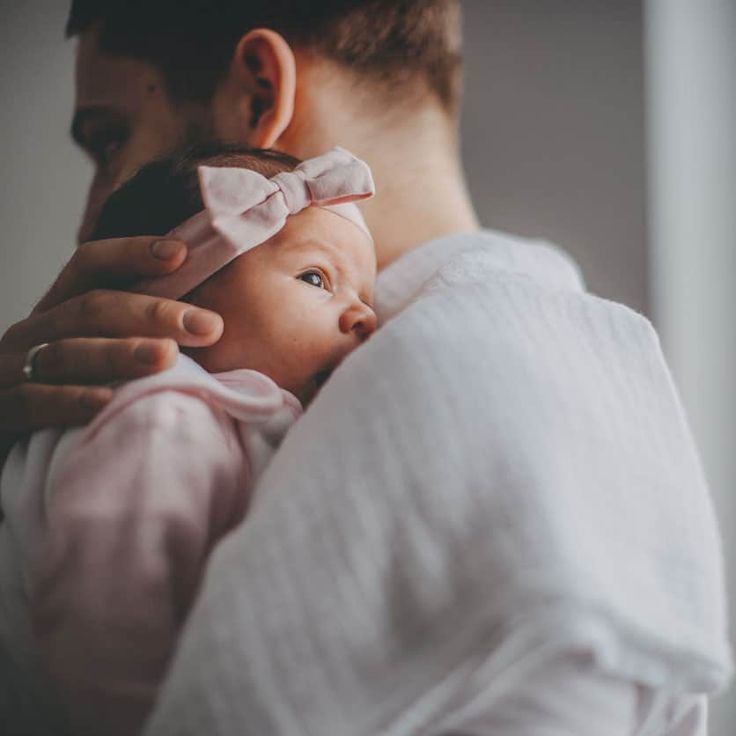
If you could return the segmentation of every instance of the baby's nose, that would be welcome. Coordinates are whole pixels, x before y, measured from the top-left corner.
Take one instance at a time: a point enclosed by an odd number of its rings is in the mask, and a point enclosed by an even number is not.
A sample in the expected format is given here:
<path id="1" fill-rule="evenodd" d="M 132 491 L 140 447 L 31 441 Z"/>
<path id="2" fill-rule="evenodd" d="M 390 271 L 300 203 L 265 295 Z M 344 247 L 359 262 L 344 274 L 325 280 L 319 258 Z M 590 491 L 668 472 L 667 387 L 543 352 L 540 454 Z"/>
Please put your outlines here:
<path id="1" fill-rule="evenodd" d="M 341 331 L 346 334 L 354 334 L 361 340 L 365 340 L 376 330 L 377 324 L 377 318 L 372 308 L 361 302 L 360 303 L 352 305 L 341 314 L 339 326 Z"/>

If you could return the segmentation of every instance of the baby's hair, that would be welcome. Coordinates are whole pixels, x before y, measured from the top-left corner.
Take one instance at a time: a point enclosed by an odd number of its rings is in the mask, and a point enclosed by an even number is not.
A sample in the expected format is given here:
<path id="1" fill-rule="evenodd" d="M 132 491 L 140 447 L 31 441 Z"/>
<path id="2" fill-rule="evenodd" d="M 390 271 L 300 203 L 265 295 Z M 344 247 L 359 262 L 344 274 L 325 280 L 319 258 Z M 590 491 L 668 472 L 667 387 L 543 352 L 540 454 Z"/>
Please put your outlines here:
<path id="1" fill-rule="evenodd" d="M 213 143 L 189 148 L 180 153 L 156 160 L 144 166 L 118 189 L 110 195 L 103 206 L 90 239 L 97 240 L 145 235 L 164 235 L 205 208 L 200 192 L 197 169 L 200 165 L 250 169 L 270 178 L 279 173 L 292 171 L 301 163 L 299 159 L 284 153 L 263 149 L 250 149 L 231 144 Z"/>

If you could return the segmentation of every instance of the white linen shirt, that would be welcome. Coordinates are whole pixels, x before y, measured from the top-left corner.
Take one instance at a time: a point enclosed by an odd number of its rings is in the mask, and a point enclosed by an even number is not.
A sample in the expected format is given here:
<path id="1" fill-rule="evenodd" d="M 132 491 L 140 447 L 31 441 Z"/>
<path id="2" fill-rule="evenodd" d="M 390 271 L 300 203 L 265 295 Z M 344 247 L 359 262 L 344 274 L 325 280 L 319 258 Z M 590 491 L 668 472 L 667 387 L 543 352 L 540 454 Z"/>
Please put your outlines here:
<path id="1" fill-rule="evenodd" d="M 284 443 L 259 483 L 249 516 L 215 550 L 146 736 L 359 736 L 470 735 L 691 736 L 705 732 L 705 694 L 724 688 L 730 674 L 719 538 L 701 467 L 655 333 L 643 316 L 584 292 L 576 266 L 555 248 L 491 232 L 444 237 L 409 253 L 380 274 L 376 296 L 383 327 L 339 368 Z"/>

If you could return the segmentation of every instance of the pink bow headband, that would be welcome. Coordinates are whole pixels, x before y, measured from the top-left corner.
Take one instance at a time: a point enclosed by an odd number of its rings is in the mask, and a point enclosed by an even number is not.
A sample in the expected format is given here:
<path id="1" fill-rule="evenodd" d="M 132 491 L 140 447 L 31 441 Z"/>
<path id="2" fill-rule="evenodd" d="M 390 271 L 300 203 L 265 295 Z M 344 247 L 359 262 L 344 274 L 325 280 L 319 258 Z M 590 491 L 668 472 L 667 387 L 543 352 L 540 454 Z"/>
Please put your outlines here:
<path id="1" fill-rule="evenodd" d="M 270 179 L 250 169 L 200 166 L 198 170 L 201 191 L 205 209 L 173 230 L 169 236 L 185 241 L 189 248 L 187 260 L 175 273 L 140 282 L 136 288 L 139 292 L 175 299 L 180 298 L 240 255 L 265 242 L 283 228 L 288 217 L 312 205 L 324 208 L 349 220 L 370 236 L 361 214 L 353 202 L 371 197 L 374 193 L 374 186 L 369 166 L 344 149 L 335 148 L 325 154 L 301 163 L 294 171 L 280 173 Z"/>

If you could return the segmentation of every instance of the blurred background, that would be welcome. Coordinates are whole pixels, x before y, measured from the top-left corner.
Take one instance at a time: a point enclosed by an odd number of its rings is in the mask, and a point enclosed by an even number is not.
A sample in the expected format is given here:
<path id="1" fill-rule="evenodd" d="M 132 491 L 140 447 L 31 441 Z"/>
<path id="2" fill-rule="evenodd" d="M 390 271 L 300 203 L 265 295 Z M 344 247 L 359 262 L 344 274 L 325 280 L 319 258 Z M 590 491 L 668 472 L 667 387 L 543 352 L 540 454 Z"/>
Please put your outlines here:
<path id="1" fill-rule="evenodd" d="M 485 226 L 555 241 L 579 261 L 591 292 L 626 304 L 650 317 L 659 331 L 695 433 L 713 491 L 725 543 L 732 615 L 736 608 L 736 265 L 736 0 L 465 0 L 466 98 L 463 113 L 463 152 L 475 203 Z M 91 170 L 68 136 L 73 97 L 73 45 L 62 38 L 68 3 L 57 0 L 1 0 L 0 11 L 0 155 L 6 177 L 0 198 L 0 332 L 27 314 L 70 255 Z M 713 705 L 711 736 L 732 736 L 736 717 L 736 697 L 732 688 Z"/>

